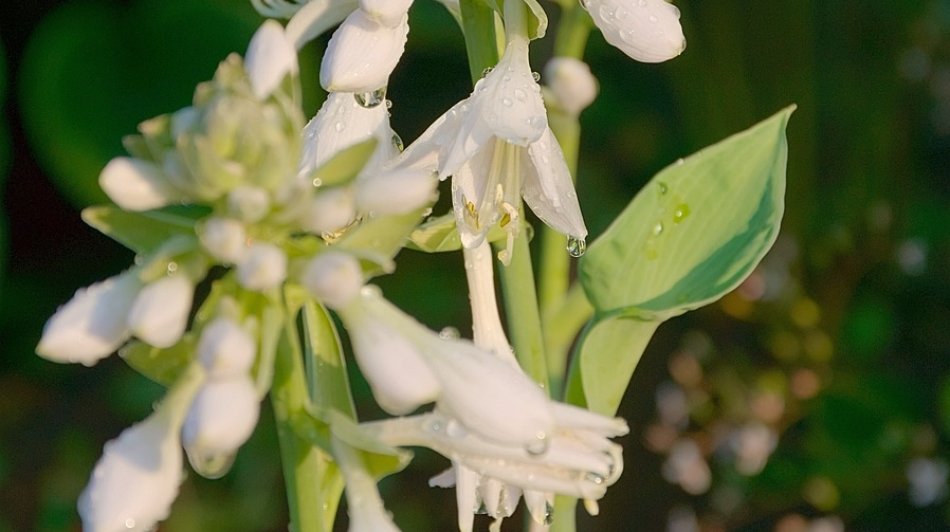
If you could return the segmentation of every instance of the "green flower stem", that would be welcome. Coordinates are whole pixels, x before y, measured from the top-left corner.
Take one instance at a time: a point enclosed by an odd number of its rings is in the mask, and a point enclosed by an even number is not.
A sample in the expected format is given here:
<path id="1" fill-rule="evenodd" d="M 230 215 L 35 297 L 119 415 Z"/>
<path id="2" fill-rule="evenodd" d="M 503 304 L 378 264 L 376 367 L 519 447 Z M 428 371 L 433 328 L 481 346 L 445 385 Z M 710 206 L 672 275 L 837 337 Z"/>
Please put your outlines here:
<path id="1" fill-rule="evenodd" d="M 589 15 L 579 2 L 570 2 L 568 7 L 563 8 L 554 46 L 554 55 L 561 57 L 571 57 L 582 60 L 592 26 L 592 21 Z"/>
<path id="2" fill-rule="evenodd" d="M 499 57 L 499 38 L 495 31 L 495 12 L 480 0 L 460 0 L 460 10 L 462 17 L 462 25 L 471 76 L 473 83 L 482 77 L 484 70 L 497 64 Z"/>
<path id="3" fill-rule="evenodd" d="M 569 496 L 557 495 L 555 499 L 553 512 L 554 518 L 548 532 L 576 532 L 576 509 L 577 499 Z"/>
<path id="4" fill-rule="evenodd" d="M 292 529 L 296 532 L 326 532 L 331 531 L 335 515 L 324 515 L 321 505 L 314 503 L 320 499 L 320 481 L 329 460 L 324 452 L 298 437 L 292 427 L 293 419 L 305 413 L 310 402 L 303 363 L 300 340 L 293 317 L 287 317 L 277 350 L 274 379 L 271 391 L 271 399 L 276 421 Z"/>
<path id="5" fill-rule="evenodd" d="M 582 288 L 579 283 L 575 283 L 568 291 L 559 304 L 548 313 L 543 315 L 543 325 L 545 346 L 552 396 L 557 397 L 563 397 L 563 389 L 567 366 L 568 354 L 577 335 L 593 314 L 594 309 L 587 299 Z"/>

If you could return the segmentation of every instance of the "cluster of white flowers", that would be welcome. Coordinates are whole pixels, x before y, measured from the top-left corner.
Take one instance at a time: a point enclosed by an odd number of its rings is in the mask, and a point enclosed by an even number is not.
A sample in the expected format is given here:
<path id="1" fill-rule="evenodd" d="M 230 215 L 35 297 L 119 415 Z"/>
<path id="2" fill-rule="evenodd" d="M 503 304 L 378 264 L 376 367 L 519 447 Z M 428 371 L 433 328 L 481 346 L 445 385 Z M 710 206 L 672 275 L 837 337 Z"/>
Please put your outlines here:
<path id="1" fill-rule="evenodd" d="M 528 62 L 529 39 L 523 28 L 508 28 L 506 49 L 497 65 L 477 82 L 471 95 L 440 116 L 405 152 L 390 126 L 386 88 L 407 42 L 410 0 L 251 0 L 263 14 L 290 19 L 286 26 L 267 20 L 253 37 L 244 61 L 234 55 L 222 63 L 213 80 L 197 87 L 193 105 L 146 122 L 125 143 L 131 156 L 113 159 L 104 169 L 99 182 L 111 200 L 124 211 L 164 213 L 169 206 L 203 206 L 189 226 L 142 250 L 136 264 L 125 272 L 80 291 L 49 320 L 36 351 L 50 360 L 91 365 L 130 342 L 157 350 L 184 349 L 191 357 L 157 412 L 108 443 L 79 504 L 85 528 L 93 531 L 148 530 L 167 516 L 181 480 L 182 446 L 198 473 L 219 477 L 254 430 L 273 361 L 264 359 L 259 308 L 244 303 L 251 299 L 278 306 L 284 286 L 301 286 L 340 317 L 351 338 L 354 355 L 379 405 L 399 417 L 434 402 L 432 412 L 359 425 L 362 431 L 388 446 L 428 446 L 449 458 L 454 468 L 432 480 L 434 486 L 457 486 L 460 530 L 472 530 L 474 513 L 480 508 L 498 520 L 511 515 L 521 495 L 538 523 L 546 522 L 555 493 L 583 498 L 590 512 L 622 470 L 621 448 L 608 439 L 627 433 L 625 422 L 554 401 L 518 367 L 501 325 L 495 298 L 488 230 L 500 225 L 508 239 L 499 259 L 507 264 L 522 223 L 522 199 L 541 220 L 580 244 L 588 236 L 568 167 L 548 122 L 541 87 Z M 387 263 L 370 238 L 345 246 L 334 245 L 374 219 L 421 213 L 434 203 L 438 181 L 450 177 L 456 225 L 466 257 L 474 319 L 475 341 L 435 334 L 388 302 L 365 280 L 371 271 L 363 262 Z M 584 4 L 608 41 L 638 60 L 659 61 L 678 55 L 684 46 L 676 9 L 662 0 L 589 1 Z M 395 530 L 370 475 L 347 447 L 335 444 L 329 451 L 341 466 L 350 500 L 351 530 Z M 598 85 L 584 62 L 566 57 L 553 59 L 546 69 L 549 104 L 574 117 L 595 99 Z M 305 126 L 298 102 L 296 50 L 337 23 L 321 65 L 320 82 L 330 94 L 316 116 Z M 225 295 L 201 307 L 189 332 L 195 288 L 214 266 L 227 268 Z M 458 15 L 457 2 L 442 3 Z"/>

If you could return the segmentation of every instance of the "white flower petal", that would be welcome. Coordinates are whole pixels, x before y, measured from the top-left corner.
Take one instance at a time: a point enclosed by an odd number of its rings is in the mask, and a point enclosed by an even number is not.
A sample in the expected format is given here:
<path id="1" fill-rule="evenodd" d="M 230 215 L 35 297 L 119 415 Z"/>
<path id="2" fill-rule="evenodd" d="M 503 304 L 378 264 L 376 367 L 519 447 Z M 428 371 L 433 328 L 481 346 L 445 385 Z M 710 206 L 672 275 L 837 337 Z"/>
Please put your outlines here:
<path id="1" fill-rule="evenodd" d="M 298 70 L 296 50 L 293 44 L 288 38 L 280 24 L 272 20 L 266 20 L 255 33 L 250 42 L 246 55 L 245 65 L 254 95 L 260 100 L 266 99 L 279 85 L 287 74 L 296 74 Z"/>
<path id="2" fill-rule="evenodd" d="M 212 460 L 218 457 L 232 456 L 247 440 L 255 428 L 259 415 L 260 405 L 256 389 L 253 382 L 248 375 L 238 377 L 208 380 L 199 391 L 188 411 L 182 430 L 182 443 L 192 457 L 196 457 L 200 460 Z"/>
<path id="3" fill-rule="evenodd" d="M 547 523 L 550 514 L 552 506 L 546 494 L 535 490 L 525 490 L 523 494 L 526 506 L 535 522 L 540 523 Z"/>
<path id="4" fill-rule="evenodd" d="M 71 300 L 60 308 L 45 325 L 42 337 L 36 349 L 38 354 L 52 361 L 79 363 L 90 367 L 119 348 L 131 335 L 126 319 L 141 286 L 135 272 L 130 271 L 94 284 L 86 288 L 78 290 Z"/>
<path id="5" fill-rule="evenodd" d="M 677 56 L 685 49 L 686 43 L 679 20 L 680 12 L 676 7 L 664 0 L 641 0 L 635 3 L 622 0 L 587 0 L 586 4 L 594 23 L 601 31 L 606 41 L 616 47 L 635 60 L 651 63 L 662 62 Z"/>
<path id="6" fill-rule="evenodd" d="M 577 115 L 594 101 L 599 90 L 597 80 L 592 74 L 588 65 L 581 60 L 571 57 L 554 57 L 545 66 L 545 78 L 558 107 L 572 115 Z"/>
<path id="7" fill-rule="evenodd" d="M 475 472 L 461 464 L 454 463 L 456 494 L 458 512 L 458 524 L 460 532 L 471 532 L 473 529 L 474 517 L 474 513 L 478 505 L 478 499 L 477 490 L 479 479 L 479 475 Z"/>
<path id="8" fill-rule="evenodd" d="M 140 291 L 128 315 L 127 323 L 133 334 L 150 345 L 161 348 L 167 348 L 177 343 L 184 333 L 193 301 L 194 285 L 184 273 L 166 276 L 148 284 Z"/>
<path id="9" fill-rule="evenodd" d="M 412 4 L 412 0 L 359 0 L 359 6 L 369 17 L 386 26 L 391 27 L 395 27 L 400 23 Z"/>
<path id="10" fill-rule="evenodd" d="M 471 107 L 477 103 L 464 103 L 457 107 L 457 117 L 450 117 L 441 133 L 439 143 L 441 147 L 438 157 L 440 180 L 456 173 L 460 167 L 470 159 L 487 144 L 493 140 L 494 132 L 481 113 L 476 111 Z M 476 85 L 475 91 L 479 91 L 479 85 L 485 81 L 481 79 Z"/>
<path id="11" fill-rule="evenodd" d="M 348 16 L 334 33 L 327 47 L 321 66 L 320 76 L 321 84 L 328 92 L 340 92 L 368 93 L 387 86 L 389 77 L 395 68 L 404 50 L 408 32 L 408 16 L 404 15 L 401 22 L 392 28 L 383 25 L 371 19 L 361 10 L 356 10 Z"/>
<path id="12" fill-rule="evenodd" d="M 183 199 L 183 197 L 166 178 L 159 167 L 152 163 L 143 160 L 126 157 L 118 157 L 111 160 L 101 172 L 99 179 L 100 186 L 113 202 L 123 209 L 131 211 L 142 211 L 162 207 Z"/>
<path id="13" fill-rule="evenodd" d="M 182 476 L 182 453 L 179 442 L 177 425 L 169 416 L 156 413 L 145 420 L 124 430 L 119 437 L 105 444 L 103 455 L 95 466 L 89 483 L 79 497 L 78 506 L 84 529 L 89 532 L 146 531 L 154 529 L 155 525 L 169 515 L 171 505 L 177 495 Z"/>
<path id="14" fill-rule="evenodd" d="M 477 114 L 489 125 L 495 136 L 519 146 L 525 146 L 539 138 L 547 126 L 547 118 L 538 83 L 534 80 L 528 58 L 528 39 L 517 38 L 510 41 L 503 56 L 497 65 L 476 87 L 471 100 Z"/>
<path id="15" fill-rule="evenodd" d="M 248 375 L 254 361 L 256 353 L 256 343 L 254 338 L 237 323 L 227 318 L 219 317 L 210 322 L 202 331 L 197 348 L 199 359 L 210 378 L 219 379 Z"/>
<path id="16" fill-rule="evenodd" d="M 582 240 L 588 235 L 571 176 L 558 142 L 549 128 L 546 128 L 541 138 L 529 146 L 527 152 L 530 162 L 526 161 L 522 166 L 528 170 L 523 173 L 522 192 L 525 201 L 536 215 L 547 224 L 560 232 Z"/>
<path id="17" fill-rule="evenodd" d="M 237 264 L 237 276 L 239 283 L 246 289 L 263 291 L 277 287 L 286 278 L 287 268 L 287 258 L 285 253 L 278 247 L 272 244 L 261 242 L 251 245 Z"/>
<path id="18" fill-rule="evenodd" d="M 448 135 L 453 135 L 461 122 L 463 102 L 457 104 L 436 119 L 425 131 L 387 166 L 391 167 L 414 168 L 435 171 L 439 170 L 439 153 Z M 448 174 L 440 174 L 440 179 L 444 179 Z"/>
<path id="19" fill-rule="evenodd" d="M 349 187 L 338 187 L 319 191 L 301 214 L 298 221 L 302 229 L 320 235 L 333 232 L 344 228 L 356 219 L 357 213 L 352 191 Z"/>
<path id="20" fill-rule="evenodd" d="M 343 307 L 359 295 L 363 282 L 363 275 L 358 261 L 352 256 L 342 252 L 331 251 L 320 254 L 307 264 L 301 277 L 301 282 L 312 294 L 332 308 L 339 308 Z"/>
<path id="21" fill-rule="evenodd" d="M 359 6 L 356 0 L 310 0 L 294 14 L 288 23 L 285 32 L 288 38 L 299 51 L 305 44 L 341 22 L 354 10 Z"/>
<path id="22" fill-rule="evenodd" d="M 247 235 L 243 224 L 237 220 L 225 218 L 211 218 L 199 227 L 199 237 L 203 246 L 211 256 L 228 264 L 240 261 L 246 251 Z"/>
<path id="23" fill-rule="evenodd" d="M 356 201 L 359 211 L 366 213 L 372 213 L 377 216 L 407 213 L 420 208 L 434 201 L 438 182 L 434 173 L 426 170 L 406 169 L 397 169 L 369 176 L 359 181 L 356 185 Z"/>

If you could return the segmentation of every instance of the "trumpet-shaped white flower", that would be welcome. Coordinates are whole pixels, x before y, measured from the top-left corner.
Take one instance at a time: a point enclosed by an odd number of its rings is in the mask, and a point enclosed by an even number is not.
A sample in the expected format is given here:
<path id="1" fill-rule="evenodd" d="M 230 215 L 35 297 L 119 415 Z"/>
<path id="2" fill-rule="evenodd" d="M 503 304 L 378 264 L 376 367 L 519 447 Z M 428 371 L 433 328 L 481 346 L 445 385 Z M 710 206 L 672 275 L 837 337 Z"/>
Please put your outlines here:
<path id="1" fill-rule="evenodd" d="M 209 323 L 201 333 L 197 349 L 199 359 L 211 379 L 230 378 L 247 375 L 253 364 L 256 353 L 255 339 L 237 323 L 227 318 L 219 317 Z"/>
<path id="2" fill-rule="evenodd" d="M 182 442 L 193 462 L 208 463 L 223 460 L 228 462 L 251 435 L 259 417 L 260 404 L 254 383 L 248 375 L 229 378 L 212 378 L 202 386 L 189 409 L 182 428 Z"/>
<path id="3" fill-rule="evenodd" d="M 665 0 L 584 0 L 583 4 L 589 12 L 595 24 L 601 31 L 606 41 L 622 51 L 630 57 L 641 62 L 654 63 L 662 62 L 677 56 L 687 47 L 679 20 L 680 10 Z"/>
<path id="4" fill-rule="evenodd" d="M 557 106 L 568 114 L 576 116 L 596 99 L 598 91 L 598 84 L 596 79 L 592 74 L 588 65 L 582 61 L 572 57 L 554 57 L 545 66 L 545 79 Z"/>
<path id="5" fill-rule="evenodd" d="M 285 253 L 278 247 L 272 244 L 264 242 L 259 242 L 251 245 L 243 255 L 237 265 L 237 277 L 240 284 L 244 287 L 251 290 L 267 290 L 277 287 L 286 278 L 287 266 L 287 258 Z"/>
<path id="6" fill-rule="evenodd" d="M 137 272 L 131 270 L 80 290 L 48 320 L 36 350 L 39 355 L 56 362 L 80 363 L 90 367 L 119 348 L 131 335 L 127 318 L 142 285 L 137 276 Z"/>
<path id="7" fill-rule="evenodd" d="M 448 111 L 414 142 L 395 163 L 437 169 L 441 179 L 453 174 L 453 204 L 463 244 L 470 248 L 479 245 L 492 225 L 499 222 L 509 233 L 509 243 L 520 227 L 519 210 L 521 196 L 538 217 L 559 231 L 579 240 L 585 239 L 587 233 L 570 174 L 559 145 L 548 125 L 539 86 L 533 77 L 528 61 L 528 40 L 516 37 L 510 41 L 503 57 L 496 67 L 477 83 L 471 96 Z"/>
<path id="8" fill-rule="evenodd" d="M 194 286 L 186 274 L 173 274 L 161 278 L 148 284 L 139 292 L 128 315 L 128 325 L 132 333 L 140 339 L 155 347 L 166 348 L 175 344 L 182 336 L 186 328 L 189 314 L 193 302 Z"/>
<path id="9" fill-rule="evenodd" d="M 245 65 L 254 95 L 260 100 L 266 99 L 279 85 L 286 75 L 296 75 L 298 71 L 298 65 L 296 51 L 293 43 L 286 35 L 283 27 L 275 21 L 269 20 L 264 22 L 251 39 L 245 58 Z"/>
<path id="10" fill-rule="evenodd" d="M 409 29 L 407 12 L 403 11 L 386 9 L 385 20 L 396 19 L 396 23 L 392 25 L 383 22 L 361 9 L 357 9 L 348 16 L 334 33 L 329 42 L 321 66 L 320 76 L 321 84 L 327 91 L 338 92 L 369 93 L 386 86 L 388 79 L 403 53 Z"/>

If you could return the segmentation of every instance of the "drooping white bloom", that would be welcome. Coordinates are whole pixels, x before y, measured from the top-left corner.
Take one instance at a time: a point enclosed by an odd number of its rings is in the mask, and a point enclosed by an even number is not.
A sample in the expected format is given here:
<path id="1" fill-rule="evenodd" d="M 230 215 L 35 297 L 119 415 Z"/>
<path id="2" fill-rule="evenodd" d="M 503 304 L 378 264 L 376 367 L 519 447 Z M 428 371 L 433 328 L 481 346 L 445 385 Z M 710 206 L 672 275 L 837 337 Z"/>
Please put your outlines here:
<path id="1" fill-rule="evenodd" d="M 197 348 L 199 360 L 205 369 L 209 377 L 215 379 L 230 378 L 247 375 L 253 364 L 256 353 L 256 347 L 254 338 L 236 322 L 227 318 L 219 317 L 209 323 L 202 331 Z"/>
<path id="2" fill-rule="evenodd" d="M 386 301 L 371 287 L 343 307 L 336 309 L 350 334 L 356 358 L 380 405 L 392 414 L 404 414 L 435 399 L 438 408 L 487 440 L 529 447 L 543 446 L 555 423 L 551 404 L 541 389 L 517 368 L 466 340 L 440 337 Z"/>
<path id="3" fill-rule="evenodd" d="M 433 201 L 437 182 L 433 173 L 425 169 L 397 168 L 382 173 L 368 176 L 356 183 L 356 201 L 357 207 L 361 212 L 379 215 L 385 215 L 406 213 L 419 208 Z"/>
<path id="4" fill-rule="evenodd" d="M 334 33 L 329 43 L 321 64 L 320 78 L 321 84 L 327 91 L 336 92 L 369 93 L 386 86 L 390 76 L 403 53 L 409 29 L 407 13 L 403 12 L 395 25 L 390 26 L 375 19 L 361 9 L 357 9 L 348 16 Z"/>
<path id="5" fill-rule="evenodd" d="M 260 403 L 254 384 L 248 375 L 229 378 L 212 378 L 202 386 L 189 409 L 182 428 L 182 443 L 192 458 L 204 462 L 213 461 L 222 457 L 230 457 L 245 443 L 252 433 L 259 417 Z"/>
<path id="6" fill-rule="evenodd" d="M 390 126 L 387 108 L 382 102 L 373 106 L 365 106 L 358 103 L 355 94 L 343 92 L 336 92 L 328 95 L 327 99 L 313 119 L 305 126 L 303 150 L 299 164 L 298 175 L 304 179 L 341 150 L 374 137 L 378 142 L 376 150 L 361 172 L 371 174 L 397 153 L 393 143 L 394 134 Z"/>
<path id="7" fill-rule="evenodd" d="M 136 272 L 131 270 L 80 290 L 48 320 L 36 350 L 39 355 L 56 362 L 80 363 L 90 367 L 117 349 L 132 335 L 126 320 L 141 286 Z"/>
<path id="8" fill-rule="evenodd" d="M 276 287 L 286 279 L 287 267 L 287 256 L 280 248 L 272 244 L 264 242 L 259 242 L 250 245 L 237 264 L 237 279 L 242 286 L 251 290 L 268 290 Z"/>
<path id="9" fill-rule="evenodd" d="M 301 283 L 316 297 L 332 308 L 341 308 L 358 296 L 363 285 L 363 275 L 358 262 L 354 257 L 345 253 L 335 251 L 331 251 L 318 255 L 307 264 L 301 277 Z"/>
<path id="10" fill-rule="evenodd" d="M 687 47 L 679 20 L 680 10 L 665 0 L 585 0 L 584 4 L 589 12 L 594 23 L 601 31 L 606 41 L 619 49 L 632 58 L 641 62 L 654 63 L 662 62 L 677 56 Z"/>
<path id="11" fill-rule="evenodd" d="M 183 196 L 168 180 L 159 167 L 152 163 L 144 160 L 127 157 L 116 157 L 109 162 L 102 171 L 99 178 L 100 186 L 110 199 L 123 209 L 131 211 L 143 211 L 162 207 L 181 200 Z"/>
<path id="12" fill-rule="evenodd" d="M 396 160 L 395 164 L 437 169 L 441 178 L 453 175 L 453 204 L 463 246 L 476 247 L 495 223 L 501 224 L 509 233 L 509 243 L 519 228 L 519 194 L 539 218 L 559 231 L 582 241 L 587 234 L 570 174 L 559 145 L 548 125 L 539 86 L 533 78 L 528 61 L 528 40 L 521 38 L 512 38 L 499 64 L 477 83 L 471 96 L 451 109 L 439 119 Z"/>
<path id="13" fill-rule="evenodd" d="M 182 336 L 186 328 L 194 294 L 194 285 L 186 274 L 173 274 L 161 278 L 148 284 L 139 292 L 128 315 L 128 325 L 132 333 L 140 339 L 155 347 L 166 348 L 175 344 Z"/>
<path id="14" fill-rule="evenodd" d="M 599 90 L 597 80 L 592 74 L 588 65 L 581 60 L 571 57 L 554 57 L 545 66 L 545 79 L 557 106 L 570 115 L 577 115 L 594 101 Z"/>
<path id="15" fill-rule="evenodd" d="M 279 85 L 286 75 L 297 75 L 298 69 L 296 50 L 293 43 L 289 40 L 280 24 L 273 20 L 269 20 L 264 22 L 251 39 L 246 55 L 245 65 L 254 95 L 260 100 L 266 99 Z"/>
<path id="16" fill-rule="evenodd" d="M 198 227 L 199 238 L 203 246 L 212 257 L 228 264 L 239 262 L 246 251 L 247 236 L 244 226 L 240 221 L 228 218 L 221 218 L 215 217 L 207 220 Z"/>

